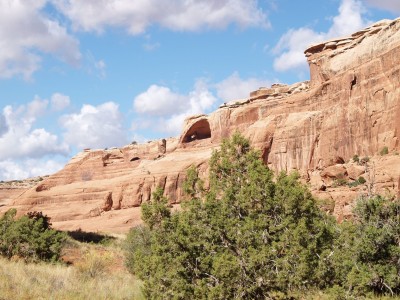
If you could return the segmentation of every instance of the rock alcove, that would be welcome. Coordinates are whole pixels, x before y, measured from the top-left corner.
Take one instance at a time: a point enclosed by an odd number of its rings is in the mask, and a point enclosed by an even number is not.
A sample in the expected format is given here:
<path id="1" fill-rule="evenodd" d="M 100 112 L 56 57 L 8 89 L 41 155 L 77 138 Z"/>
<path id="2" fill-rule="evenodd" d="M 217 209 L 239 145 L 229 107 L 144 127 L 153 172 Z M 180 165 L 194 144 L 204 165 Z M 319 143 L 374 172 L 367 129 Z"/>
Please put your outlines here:
<path id="1" fill-rule="evenodd" d="M 209 123 L 206 119 L 201 119 L 193 124 L 189 129 L 184 136 L 182 140 L 183 143 L 188 143 L 197 140 L 199 140 L 211 138 L 211 131 Z"/>

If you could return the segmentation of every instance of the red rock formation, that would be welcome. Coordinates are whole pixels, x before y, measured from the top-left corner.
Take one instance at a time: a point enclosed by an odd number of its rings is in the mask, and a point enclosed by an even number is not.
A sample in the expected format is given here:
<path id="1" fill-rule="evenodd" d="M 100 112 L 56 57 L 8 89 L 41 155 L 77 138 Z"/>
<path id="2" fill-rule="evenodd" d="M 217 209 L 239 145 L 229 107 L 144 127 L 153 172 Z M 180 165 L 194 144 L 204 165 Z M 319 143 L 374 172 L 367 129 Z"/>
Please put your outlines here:
<path id="1" fill-rule="evenodd" d="M 160 185 L 172 203 L 179 203 L 182 199 L 181 184 L 190 165 L 196 165 L 204 177 L 207 173 L 207 162 L 214 148 L 218 147 L 222 139 L 237 131 L 242 132 L 262 153 L 263 159 L 268 166 L 277 171 L 298 170 L 318 196 L 336 201 L 335 214 L 342 219 L 349 215 L 353 199 L 362 193 L 366 193 L 368 185 L 380 192 L 397 193 L 400 179 L 400 156 L 394 154 L 400 150 L 400 19 L 393 21 L 382 21 L 350 36 L 312 46 L 305 51 L 310 67 L 311 81 L 288 85 L 278 84 L 252 92 L 249 98 L 225 104 L 212 114 L 190 117 L 186 121 L 180 138 L 157 141 L 141 145 L 130 145 L 120 149 L 102 150 L 88 150 L 79 154 L 62 170 L 15 199 L 13 205 L 23 211 L 35 209 L 43 211 L 51 216 L 53 224 L 59 227 L 72 229 L 125 230 L 139 221 L 137 206 L 150 199 L 151 192 Z M 345 180 L 354 180 L 362 174 L 369 183 L 353 188 L 332 185 L 339 175 Z M 362 157 L 371 157 L 369 170 L 348 161 L 356 154 Z M 376 156 L 383 147 L 388 147 L 390 154 L 384 157 Z M 111 200 L 107 200 L 109 211 L 105 211 L 103 198 L 112 192 Z"/>

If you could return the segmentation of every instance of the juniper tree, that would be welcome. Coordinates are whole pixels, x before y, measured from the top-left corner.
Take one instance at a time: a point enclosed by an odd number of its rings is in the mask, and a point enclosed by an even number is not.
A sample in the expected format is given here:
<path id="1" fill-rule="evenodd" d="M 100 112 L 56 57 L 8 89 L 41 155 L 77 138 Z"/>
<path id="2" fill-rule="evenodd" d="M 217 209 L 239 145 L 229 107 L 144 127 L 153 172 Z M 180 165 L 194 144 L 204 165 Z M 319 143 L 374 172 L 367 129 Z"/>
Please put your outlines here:
<path id="1" fill-rule="evenodd" d="M 44 215 L 40 212 L 31 212 L 17 219 L 16 218 L 17 209 L 9 209 L 0 219 L 0 255 L 10 258 L 13 256 L 17 256 L 29 261 L 57 261 L 60 257 L 62 248 L 66 239 L 66 234 L 57 231 L 51 228 L 50 218 Z"/>
<path id="2" fill-rule="evenodd" d="M 168 209 L 166 199 L 156 194 L 151 203 L 143 208 L 145 225 L 132 230 L 128 237 L 128 265 L 133 273 L 144 281 L 144 295 L 150 299 L 264 299 L 278 293 L 286 294 L 292 290 L 297 290 L 320 284 L 320 275 L 330 270 L 324 267 L 325 259 L 330 253 L 334 234 L 332 220 L 319 210 L 309 191 L 300 183 L 296 174 L 289 175 L 282 173 L 274 179 L 273 173 L 264 165 L 259 152 L 252 149 L 248 141 L 239 134 L 234 134 L 232 138 L 224 141 L 219 151 L 214 152 L 210 160 L 209 187 L 205 192 L 194 169 L 190 170 L 184 188 L 192 198 L 182 204 L 182 211 L 175 213 L 161 213 Z"/>

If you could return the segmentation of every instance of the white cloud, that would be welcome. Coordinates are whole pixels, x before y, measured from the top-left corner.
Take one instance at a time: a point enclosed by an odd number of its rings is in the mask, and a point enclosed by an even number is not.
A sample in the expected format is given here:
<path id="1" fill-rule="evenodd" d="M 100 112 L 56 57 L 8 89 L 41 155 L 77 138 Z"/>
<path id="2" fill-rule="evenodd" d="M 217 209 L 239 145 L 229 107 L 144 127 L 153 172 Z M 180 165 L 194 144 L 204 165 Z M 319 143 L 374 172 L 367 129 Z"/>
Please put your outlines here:
<path id="1" fill-rule="evenodd" d="M 366 12 L 365 8 L 361 2 L 357 0 L 343 0 L 339 8 L 339 14 L 333 18 L 333 23 L 327 34 L 327 38 L 333 38 L 345 36 L 352 33 L 357 30 L 366 27 L 370 22 L 362 17 Z"/>
<path id="2" fill-rule="evenodd" d="M 178 134 L 182 128 L 184 119 L 188 116 L 208 112 L 214 105 L 218 99 L 210 92 L 207 83 L 201 79 L 196 82 L 193 90 L 185 95 L 172 92 L 169 88 L 156 85 L 151 85 L 147 91 L 135 97 L 133 105 L 136 112 L 141 113 L 145 123 L 140 126 L 154 129 L 155 131 L 172 134 Z"/>
<path id="3" fill-rule="evenodd" d="M 186 109 L 185 105 L 187 104 L 187 97 L 173 92 L 167 87 L 155 85 L 151 85 L 146 91 L 142 93 L 135 97 L 133 105 L 136 112 L 151 115 L 169 115 L 175 112 L 180 112 Z"/>
<path id="4" fill-rule="evenodd" d="M 392 0 L 364 0 L 366 3 L 375 7 L 393 12 L 394 13 L 400 13 L 400 1 Z"/>
<path id="5" fill-rule="evenodd" d="M 87 105 L 83 105 L 79 113 L 66 115 L 61 118 L 61 125 L 65 130 L 64 139 L 69 145 L 73 145 L 80 149 L 87 148 L 100 148 L 125 145 L 127 141 L 122 124 L 123 119 L 117 104 L 113 102 L 108 102 L 97 106 Z"/>
<path id="6" fill-rule="evenodd" d="M 68 63 L 76 65 L 80 59 L 79 45 L 78 41 L 68 34 L 66 28 L 61 26 L 58 22 L 53 20 L 48 17 L 41 11 L 46 4 L 45 0 L 16 0 L 12 1 L 0 1 L 0 78 L 9 78 L 14 76 L 21 75 L 28 80 L 34 72 L 39 68 L 41 60 L 40 53 L 48 53 L 53 55 Z"/>
<path id="7" fill-rule="evenodd" d="M 9 127 L 7 123 L 4 115 L 2 115 L 4 114 L 0 115 L 0 137 L 2 137 L 9 129 Z"/>
<path id="8" fill-rule="evenodd" d="M 60 93 L 54 93 L 51 98 L 51 102 L 52 108 L 54 111 L 61 111 L 63 110 L 70 105 L 70 97 L 62 94 Z"/>
<path id="9" fill-rule="evenodd" d="M 224 28 L 233 23 L 243 27 L 257 26 L 266 27 L 270 26 L 265 13 L 258 6 L 258 0 L 205 0 L 201 1 L 191 0 L 172 0 L 168 1 L 148 0 L 139 0 L 135 1 L 127 0 L 52 0 L 56 7 L 66 16 L 71 20 L 75 29 L 87 31 L 94 31 L 99 33 L 105 30 L 108 26 L 125 28 L 129 33 L 134 35 L 144 33 L 148 27 L 156 24 L 169 29 L 179 31 L 194 31 L 206 28 Z"/>
<path id="10" fill-rule="evenodd" d="M 7 181 L 12 180 L 25 179 L 27 178 L 52 174 L 60 170 L 64 165 L 64 163 L 53 160 L 43 159 L 26 159 L 18 161 L 6 160 L 0 161 L 0 180 L 5 180 Z"/>
<path id="11" fill-rule="evenodd" d="M 244 98 L 249 97 L 250 92 L 254 91 L 261 87 L 271 86 L 271 81 L 258 78 L 250 78 L 244 79 L 240 78 L 239 72 L 235 72 L 227 78 L 220 82 L 216 84 L 217 94 L 219 98 L 227 102 L 232 100 Z"/>
<path id="12" fill-rule="evenodd" d="M 131 130 L 150 129 L 162 133 L 167 133 L 175 136 L 181 132 L 184 121 L 188 116 L 205 113 L 209 113 L 220 101 L 229 101 L 248 97 L 251 92 L 261 87 L 270 85 L 272 81 L 253 77 L 245 79 L 241 78 L 238 72 L 235 72 L 227 78 L 216 84 L 209 84 L 205 79 L 200 79 L 196 81 L 192 91 L 186 94 L 182 94 L 171 91 L 168 87 L 156 85 L 152 85 L 144 92 L 135 97 L 133 101 L 134 110 L 141 115 L 132 125 Z M 218 98 L 215 96 L 211 90 L 215 90 L 217 94 Z"/>
<path id="13" fill-rule="evenodd" d="M 317 32 L 312 29 L 307 27 L 303 27 L 296 29 L 291 29 L 282 36 L 276 46 L 274 47 L 273 52 L 277 56 L 274 61 L 274 69 L 281 72 L 293 69 L 306 69 L 307 67 L 306 59 L 304 55 L 305 49 L 312 44 L 333 38 L 344 36 L 362 28 L 367 26 L 370 22 L 363 17 L 365 9 L 361 2 L 357 0 L 342 0 L 339 10 L 339 14 L 332 19 L 332 24 L 330 28 L 327 32 Z"/>
<path id="14" fill-rule="evenodd" d="M 67 155 L 69 151 L 69 146 L 59 141 L 57 136 L 48 132 L 42 128 L 33 128 L 38 117 L 44 114 L 48 105 L 48 100 L 42 100 L 37 97 L 32 102 L 15 108 L 7 105 L 3 110 L 2 117 L 5 121 L 7 129 L 0 138 L 0 162 L 7 159 L 36 158 L 54 154 Z"/>
<path id="15" fill-rule="evenodd" d="M 319 42 L 325 39 L 325 34 L 316 32 L 312 29 L 303 27 L 298 29 L 292 29 L 285 33 L 280 39 L 278 43 L 273 50 L 273 53 L 280 55 L 274 60 L 274 69 L 278 71 L 286 71 L 291 69 L 298 68 L 306 67 L 307 65 L 304 53 L 304 50 L 310 45 L 314 43 Z"/>

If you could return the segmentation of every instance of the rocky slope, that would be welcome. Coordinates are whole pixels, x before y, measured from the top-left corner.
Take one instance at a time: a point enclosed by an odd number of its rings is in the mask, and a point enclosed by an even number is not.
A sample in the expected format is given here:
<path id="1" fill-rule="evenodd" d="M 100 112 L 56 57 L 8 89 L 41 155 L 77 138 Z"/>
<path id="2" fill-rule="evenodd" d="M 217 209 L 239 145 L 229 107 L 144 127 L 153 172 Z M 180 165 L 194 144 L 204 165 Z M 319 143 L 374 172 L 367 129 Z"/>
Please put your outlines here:
<path id="1" fill-rule="evenodd" d="M 24 180 L 17 180 L 5 182 L 6 181 L 0 181 L 0 207 L 8 206 L 8 205 L 12 204 L 13 200 L 14 199 L 22 195 L 23 193 L 36 186 L 43 180 L 47 177 L 46 176 L 42 177 L 31 178 Z"/>
<path id="2" fill-rule="evenodd" d="M 395 196 L 399 193 L 400 177 L 400 96 L 400 19 L 384 20 L 350 36 L 311 46 L 305 51 L 310 67 L 311 81 L 289 85 L 278 84 L 252 92 L 248 98 L 225 104 L 212 114 L 189 117 L 179 138 L 151 142 L 140 145 L 129 145 L 120 149 L 100 150 L 87 150 L 79 154 L 63 169 L 22 194 L 15 197 L 12 204 L 22 212 L 29 210 L 41 210 L 51 216 L 54 223 L 58 228 L 111 231 L 124 231 L 139 221 L 139 205 L 150 198 L 151 193 L 157 186 L 161 186 L 172 203 L 177 204 L 183 199 L 181 184 L 190 165 L 196 165 L 204 177 L 207 173 L 207 162 L 213 149 L 217 148 L 222 139 L 238 130 L 248 137 L 253 145 L 261 150 L 264 162 L 274 170 L 298 170 L 317 196 L 333 202 L 332 209 L 339 219 L 345 218 L 350 214 L 352 200 L 359 195 L 373 191 Z M 352 162 L 353 155 L 370 158 L 368 162 Z M 363 176 L 367 182 L 359 185 L 353 183 Z M 343 184 L 352 182 L 353 188 Z"/>

